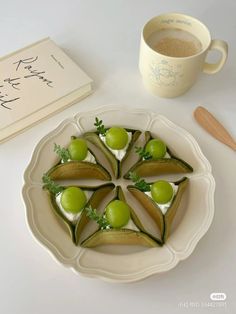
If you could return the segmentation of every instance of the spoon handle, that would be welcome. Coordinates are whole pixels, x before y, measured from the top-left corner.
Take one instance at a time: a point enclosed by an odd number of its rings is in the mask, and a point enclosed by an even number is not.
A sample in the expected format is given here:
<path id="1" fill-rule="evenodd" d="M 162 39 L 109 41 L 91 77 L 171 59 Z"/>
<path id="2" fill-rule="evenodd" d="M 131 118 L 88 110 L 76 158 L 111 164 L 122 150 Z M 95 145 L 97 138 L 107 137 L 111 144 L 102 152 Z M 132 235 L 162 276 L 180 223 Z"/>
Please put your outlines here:
<path id="1" fill-rule="evenodd" d="M 236 143 L 235 141 L 228 132 L 218 120 L 209 112 L 204 108 L 200 106 L 199 105 L 194 112 L 194 116 L 197 122 L 207 131 L 214 137 L 221 142 L 225 144 L 231 148 L 236 151 Z"/>

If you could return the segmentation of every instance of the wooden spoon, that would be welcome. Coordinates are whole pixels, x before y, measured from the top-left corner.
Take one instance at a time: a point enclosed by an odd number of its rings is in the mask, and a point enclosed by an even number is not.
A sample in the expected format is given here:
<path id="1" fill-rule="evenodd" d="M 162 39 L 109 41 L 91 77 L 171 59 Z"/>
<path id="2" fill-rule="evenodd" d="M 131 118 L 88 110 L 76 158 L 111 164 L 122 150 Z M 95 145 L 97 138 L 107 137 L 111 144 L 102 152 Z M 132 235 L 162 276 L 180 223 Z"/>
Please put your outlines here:
<path id="1" fill-rule="evenodd" d="M 218 140 L 231 148 L 236 151 L 236 142 L 231 136 L 228 132 L 218 120 L 209 112 L 204 108 L 200 106 L 196 108 L 194 112 L 194 116 L 197 122 L 208 132 L 214 137 Z"/>

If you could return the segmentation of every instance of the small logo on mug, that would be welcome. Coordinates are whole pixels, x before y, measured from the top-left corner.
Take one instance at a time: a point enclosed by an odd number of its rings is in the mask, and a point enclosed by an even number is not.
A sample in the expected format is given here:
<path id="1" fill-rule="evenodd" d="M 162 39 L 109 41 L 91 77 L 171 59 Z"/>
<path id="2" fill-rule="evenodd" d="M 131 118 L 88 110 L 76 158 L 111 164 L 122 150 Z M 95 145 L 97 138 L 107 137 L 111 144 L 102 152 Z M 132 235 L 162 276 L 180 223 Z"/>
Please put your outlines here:
<path id="1" fill-rule="evenodd" d="M 160 61 L 162 62 L 157 63 L 153 62 L 150 66 L 151 71 L 150 76 L 150 77 L 152 81 L 160 86 L 174 86 L 176 85 L 178 80 L 177 79 L 182 76 L 181 66 L 175 67 L 174 67 L 164 60 Z"/>
<path id="2" fill-rule="evenodd" d="M 226 300 L 226 294 L 221 292 L 215 292 L 210 294 L 210 299 L 213 301 L 222 301 Z"/>

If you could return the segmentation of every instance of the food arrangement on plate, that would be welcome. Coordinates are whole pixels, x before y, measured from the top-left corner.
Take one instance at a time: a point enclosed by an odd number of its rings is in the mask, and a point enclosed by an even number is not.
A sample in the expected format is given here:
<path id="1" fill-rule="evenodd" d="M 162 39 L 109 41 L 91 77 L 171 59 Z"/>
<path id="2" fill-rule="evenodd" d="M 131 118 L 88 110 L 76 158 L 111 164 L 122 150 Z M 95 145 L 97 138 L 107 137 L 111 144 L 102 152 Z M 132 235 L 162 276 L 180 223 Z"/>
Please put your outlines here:
<path id="1" fill-rule="evenodd" d="M 166 118 L 154 112 L 150 112 L 145 109 L 129 109 L 125 107 L 113 105 L 78 113 L 75 117 L 66 119 L 57 127 L 43 137 L 37 145 L 24 175 L 25 184 L 22 191 L 25 204 L 28 224 L 35 238 L 62 264 L 82 274 L 115 282 L 129 282 L 139 280 L 157 273 L 168 271 L 190 255 L 211 224 L 214 212 L 214 192 L 215 184 L 211 172 L 211 167 L 196 141 L 189 133 Z M 109 141 L 106 147 L 106 134 L 109 129 L 118 142 L 114 151 L 114 139 Z M 125 134 L 129 132 L 127 145 L 127 136 L 117 139 L 117 133 Z M 99 132 L 104 132 L 105 142 L 100 139 Z M 157 190 L 162 189 L 162 196 Z M 112 150 L 119 154 L 114 155 Z"/>
<path id="2" fill-rule="evenodd" d="M 185 161 L 174 155 L 164 141 L 156 137 L 149 131 L 144 132 L 144 145 L 135 147 L 136 142 L 142 133 L 140 130 L 118 126 L 105 127 L 102 121 L 96 117 L 94 125 L 97 131 L 86 132 L 79 137 L 72 136 L 68 147 L 62 147 L 54 142 L 54 151 L 59 157 L 59 161 L 48 170 L 43 176 L 43 188 L 46 192 L 52 209 L 64 225 L 74 244 L 89 248 L 108 244 L 137 245 L 149 247 L 162 246 L 166 241 L 171 231 L 171 226 L 176 214 L 183 195 L 188 186 L 189 179 L 183 176 L 177 181 L 173 182 L 161 179 L 151 183 L 146 181 L 145 177 L 158 176 L 165 174 L 180 174 L 193 172 L 193 168 Z M 127 184 L 127 189 L 134 197 L 154 222 L 160 233 L 159 238 L 144 227 L 140 217 L 128 203 L 120 185 L 115 187 L 115 181 L 121 177 L 125 160 L 133 154 L 133 148 L 138 155 L 138 159 L 124 175 L 123 179 L 134 184 Z M 108 182 L 95 186 L 74 185 L 68 186 L 59 185 L 56 181 L 69 179 L 89 179 L 91 182 L 96 179 Z M 95 151 L 88 147 L 89 143 L 93 144 L 103 155 L 110 165 L 115 180 L 112 184 L 112 177 L 104 164 L 98 161 Z M 95 221 L 97 225 L 97 230 L 81 241 L 81 235 L 90 221 Z M 101 213 L 97 210 L 110 192 L 115 189 L 115 196 L 106 204 Z"/>

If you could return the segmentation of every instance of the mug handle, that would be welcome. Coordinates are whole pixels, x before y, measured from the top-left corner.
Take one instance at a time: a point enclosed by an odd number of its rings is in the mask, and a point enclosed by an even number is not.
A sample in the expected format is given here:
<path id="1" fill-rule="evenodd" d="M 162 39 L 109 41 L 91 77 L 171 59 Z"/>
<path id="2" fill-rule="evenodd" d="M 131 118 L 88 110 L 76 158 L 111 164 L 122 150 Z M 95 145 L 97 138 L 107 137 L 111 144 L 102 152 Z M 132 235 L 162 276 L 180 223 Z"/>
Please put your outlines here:
<path id="1" fill-rule="evenodd" d="M 209 48 L 208 51 L 211 50 L 217 50 L 221 52 L 221 58 L 217 63 L 213 64 L 209 63 L 205 63 L 203 67 L 203 72 L 209 74 L 213 74 L 221 70 L 221 69 L 224 65 L 226 61 L 228 53 L 228 46 L 226 42 L 222 40 L 218 40 L 214 39 L 216 40 L 212 40 Z"/>

